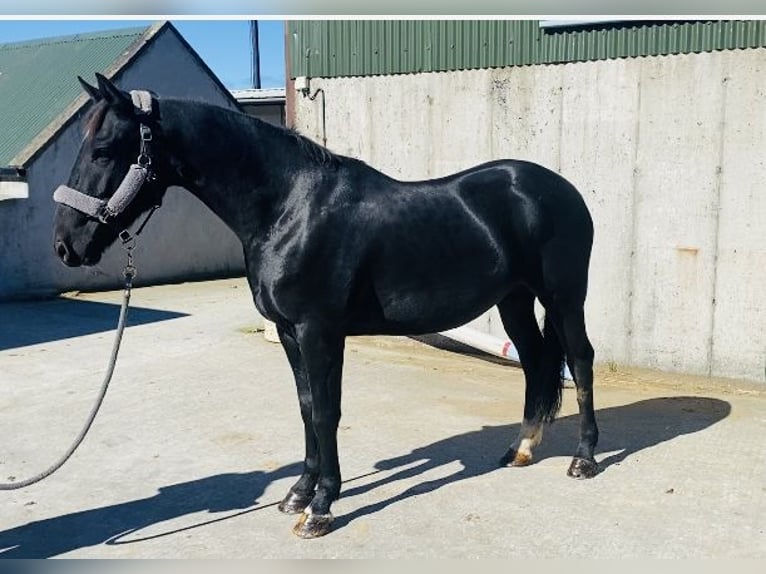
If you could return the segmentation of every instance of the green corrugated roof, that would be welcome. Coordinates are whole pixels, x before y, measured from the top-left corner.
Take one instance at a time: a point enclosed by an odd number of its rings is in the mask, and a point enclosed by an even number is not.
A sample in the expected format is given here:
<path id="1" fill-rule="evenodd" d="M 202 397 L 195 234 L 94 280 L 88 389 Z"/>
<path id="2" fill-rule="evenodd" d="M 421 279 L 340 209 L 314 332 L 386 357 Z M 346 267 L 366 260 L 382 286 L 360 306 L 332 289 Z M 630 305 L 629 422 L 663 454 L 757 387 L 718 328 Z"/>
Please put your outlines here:
<path id="1" fill-rule="evenodd" d="M 649 56 L 766 47 L 766 20 L 646 21 L 626 21 L 543 29 L 538 20 L 308 20 L 288 21 L 290 76 L 329 77 L 411 73 L 573 62 L 614 58 Z"/>
<path id="2" fill-rule="evenodd" d="M 2 129 L 0 140 L 0 166 L 6 166 L 76 101 L 83 92 L 75 76 L 92 79 L 94 72 L 107 73 L 118 62 L 130 57 L 152 26 L 44 39 L 33 41 L 0 44 L 0 125 Z"/>

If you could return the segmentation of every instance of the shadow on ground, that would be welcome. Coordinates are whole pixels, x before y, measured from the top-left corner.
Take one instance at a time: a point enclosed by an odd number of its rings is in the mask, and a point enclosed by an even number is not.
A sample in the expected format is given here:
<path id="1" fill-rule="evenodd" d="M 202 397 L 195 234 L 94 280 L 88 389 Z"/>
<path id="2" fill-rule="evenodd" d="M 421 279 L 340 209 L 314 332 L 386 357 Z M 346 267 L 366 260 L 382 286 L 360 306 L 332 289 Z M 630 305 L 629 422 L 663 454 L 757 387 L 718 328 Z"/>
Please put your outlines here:
<path id="1" fill-rule="evenodd" d="M 0 304 L 0 351 L 42 343 L 114 330 L 117 324 L 120 308 L 119 304 L 85 301 L 63 298 L 50 299 L 52 300 Z M 168 320 L 186 316 L 182 313 L 134 307 L 130 307 L 127 326 L 132 326 Z"/>
<path id="2" fill-rule="evenodd" d="M 150 526 L 183 516 L 204 511 L 219 513 L 239 511 L 235 516 L 263 508 L 255 505 L 270 483 L 286 476 L 299 475 L 302 466 L 295 463 L 270 472 L 255 471 L 244 473 L 228 473 L 159 488 L 158 493 L 151 497 L 64 515 L 27 524 L 0 532 L 0 558 L 9 559 L 48 558 L 81 548 L 107 543 L 132 534 Z M 192 526 L 164 534 L 170 534 L 196 527 Z M 226 515 L 219 519 L 233 518 L 232 514 Z M 147 538 L 157 538 L 163 534 Z"/>
<path id="3" fill-rule="evenodd" d="M 642 450 L 684 435 L 702 431 L 725 418 L 732 412 L 730 403 L 715 398 L 682 396 L 649 399 L 625 405 L 597 410 L 596 415 L 600 430 L 600 441 L 596 451 L 600 472 L 608 471 L 609 467 Z M 341 528 L 356 518 L 377 512 L 390 505 L 405 499 L 433 491 L 447 484 L 488 473 L 497 470 L 499 459 L 519 431 L 519 424 L 495 426 L 485 426 L 480 430 L 456 436 L 416 449 L 408 454 L 376 463 L 375 467 L 382 470 L 403 469 L 375 482 L 343 491 L 342 496 L 348 497 L 365 493 L 380 486 L 416 476 L 432 469 L 458 461 L 463 467 L 451 475 L 436 480 L 421 482 L 394 496 L 360 508 L 335 520 L 334 528 Z M 548 430 L 542 443 L 534 451 L 536 461 L 562 456 L 568 457 L 573 455 L 579 435 L 579 415 L 570 415 L 556 420 Z M 562 466 L 561 473 L 565 473 L 569 463 L 568 459 Z M 605 452 L 614 453 L 604 457 L 598 455 Z"/>
<path id="4" fill-rule="evenodd" d="M 30 523 L 0 532 L 0 558 L 44 558 L 99 544 L 125 544 L 170 535 L 276 505 L 254 506 L 272 480 L 299 474 L 301 466 L 296 463 L 271 472 L 252 471 L 248 473 L 219 475 L 160 488 L 154 497 L 79 512 Z M 478 430 L 446 438 L 397 457 L 377 462 L 375 466 L 379 473 L 388 472 L 386 476 L 358 486 L 351 486 L 352 479 L 346 481 L 342 496 L 349 497 L 373 492 L 381 486 L 414 477 L 443 465 L 459 462 L 462 468 L 451 475 L 435 480 L 423 481 L 390 497 L 362 507 L 336 518 L 334 529 L 340 529 L 356 518 L 370 514 L 411 497 L 436 490 L 448 484 L 496 471 L 498 460 L 518 431 L 518 424 L 482 427 Z M 732 409 L 728 402 L 714 398 L 684 396 L 655 398 L 598 410 L 597 416 L 601 431 L 601 439 L 596 456 L 602 472 L 640 451 L 683 435 L 702 431 L 727 417 Z M 566 416 L 556 421 L 535 453 L 537 460 L 558 456 L 571 456 L 577 443 L 579 416 Z M 139 530 L 171 519 L 206 510 L 213 513 L 237 512 L 183 528 L 141 538 Z M 129 535 L 136 540 L 120 540 Z M 566 470 L 567 462 L 561 468 L 562 475 Z"/>

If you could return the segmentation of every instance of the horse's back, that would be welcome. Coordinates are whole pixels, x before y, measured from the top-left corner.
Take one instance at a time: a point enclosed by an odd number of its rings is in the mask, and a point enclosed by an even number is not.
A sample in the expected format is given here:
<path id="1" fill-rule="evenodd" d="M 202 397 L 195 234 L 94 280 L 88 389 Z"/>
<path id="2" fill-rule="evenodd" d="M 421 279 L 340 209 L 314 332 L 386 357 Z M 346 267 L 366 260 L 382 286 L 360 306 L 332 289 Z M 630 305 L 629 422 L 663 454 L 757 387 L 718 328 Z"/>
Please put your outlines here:
<path id="1" fill-rule="evenodd" d="M 354 240 L 347 248 L 356 255 L 358 273 L 354 283 L 358 289 L 357 296 L 365 300 L 365 316 L 360 318 L 360 330 L 379 330 L 384 323 L 400 332 L 427 332 L 455 326 L 473 318 L 504 298 L 514 284 L 527 281 L 534 268 L 538 268 L 542 247 L 563 225 L 559 219 L 584 207 L 577 191 L 563 178 L 541 166 L 527 162 L 507 160 L 486 163 L 443 178 L 413 182 L 400 182 L 372 174 L 341 182 L 348 199 L 336 220 L 335 231 L 345 228 Z"/>
<path id="2" fill-rule="evenodd" d="M 544 242 L 557 232 L 566 236 L 569 241 L 581 241 L 589 246 L 592 239 L 592 221 L 582 196 L 574 186 L 561 175 L 539 164 L 522 160 L 504 159 L 484 163 L 447 176 L 428 180 L 405 182 L 390 180 L 373 187 L 363 201 L 378 208 L 379 221 L 386 222 L 405 231 L 418 219 L 428 220 L 430 228 L 435 234 L 447 231 L 459 232 L 479 226 L 496 240 L 512 251 L 516 247 L 528 250 Z M 361 186 L 364 195 L 366 186 Z"/>

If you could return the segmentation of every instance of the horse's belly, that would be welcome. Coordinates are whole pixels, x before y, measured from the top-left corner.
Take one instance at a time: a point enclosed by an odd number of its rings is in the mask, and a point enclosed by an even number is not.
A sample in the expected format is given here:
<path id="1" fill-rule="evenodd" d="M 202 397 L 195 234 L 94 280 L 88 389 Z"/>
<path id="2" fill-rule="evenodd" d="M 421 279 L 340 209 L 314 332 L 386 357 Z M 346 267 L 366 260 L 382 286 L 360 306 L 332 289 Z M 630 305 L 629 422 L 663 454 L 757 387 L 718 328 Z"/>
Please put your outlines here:
<path id="1" fill-rule="evenodd" d="M 506 234 L 502 225 L 492 221 L 490 216 L 484 217 L 481 224 L 474 218 L 459 217 L 445 208 L 438 218 L 432 218 L 411 227 L 416 230 L 396 229 L 389 230 L 380 250 L 372 253 L 366 263 L 365 292 L 363 308 L 357 308 L 358 325 L 363 325 L 370 332 L 407 334 L 428 333 L 455 327 L 473 319 L 504 298 L 511 288 L 513 282 L 512 271 L 514 258 L 503 238 Z"/>
<path id="2" fill-rule="evenodd" d="M 498 281 L 488 285 L 479 283 L 459 288 L 455 285 L 447 286 L 433 286 L 427 289 L 402 288 L 391 291 L 378 292 L 376 304 L 358 308 L 349 329 L 355 334 L 393 334 L 397 335 L 434 333 L 459 326 L 477 317 L 501 300 L 508 291 L 507 283 Z"/>

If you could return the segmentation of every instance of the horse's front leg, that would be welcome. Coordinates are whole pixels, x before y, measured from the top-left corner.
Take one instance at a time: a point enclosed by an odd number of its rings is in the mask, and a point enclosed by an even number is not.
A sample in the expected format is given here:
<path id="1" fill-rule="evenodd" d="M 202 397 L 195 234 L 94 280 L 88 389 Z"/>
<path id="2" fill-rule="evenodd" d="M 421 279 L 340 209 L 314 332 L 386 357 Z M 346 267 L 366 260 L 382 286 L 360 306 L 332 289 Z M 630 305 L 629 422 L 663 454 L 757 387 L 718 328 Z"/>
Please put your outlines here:
<path id="1" fill-rule="evenodd" d="M 345 338 L 329 329 L 312 324 L 298 325 L 296 331 L 297 339 L 308 379 L 311 396 L 311 418 L 319 452 L 319 473 L 315 495 L 292 531 L 301 538 L 312 538 L 322 536 L 330 530 L 333 517 L 329 507 L 340 495 L 341 479 L 337 448 L 337 431 L 341 413 L 341 381 Z"/>
<path id="2" fill-rule="evenodd" d="M 301 513 L 312 502 L 319 473 L 319 454 L 317 441 L 312 422 L 312 397 L 304 363 L 298 343 L 294 337 L 281 328 L 277 327 L 279 337 L 286 354 L 295 379 L 301 415 L 304 424 L 305 444 L 305 453 L 303 473 L 299 479 L 290 489 L 278 507 L 281 512 L 289 514 Z"/>

